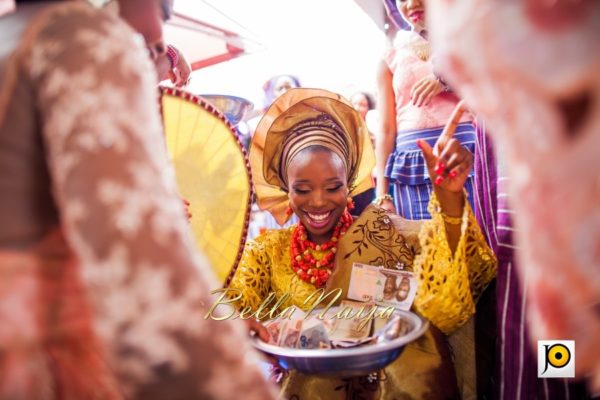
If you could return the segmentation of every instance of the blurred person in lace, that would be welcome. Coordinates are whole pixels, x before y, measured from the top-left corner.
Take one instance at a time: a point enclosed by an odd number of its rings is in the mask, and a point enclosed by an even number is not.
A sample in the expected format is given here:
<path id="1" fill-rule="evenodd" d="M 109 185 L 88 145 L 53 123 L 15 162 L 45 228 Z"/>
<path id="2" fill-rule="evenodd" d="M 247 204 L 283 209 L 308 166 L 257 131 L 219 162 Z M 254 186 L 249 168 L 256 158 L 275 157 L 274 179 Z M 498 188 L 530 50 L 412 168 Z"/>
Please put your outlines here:
<path id="1" fill-rule="evenodd" d="M 397 13 L 404 18 L 404 26 L 411 28 L 399 30 L 390 49 L 385 53 L 378 70 L 378 108 L 380 112 L 380 131 L 376 136 L 376 199 L 384 207 L 408 219 L 425 219 L 430 217 L 427 207 L 432 186 L 422 155 L 416 144 L 418 140 L 425 140 L 431 144 L 435 143 L 451 113 L 459 100 L 435 73 L 425 23 L 425 11 L 427 0 L 396 0 Z M 454 137 L 473 153 L 475 131 L 470 116 L 464 115 Z M 472 177 L 470 176 L 465 187 L 472 200 Z M 388 195 L 391 186 L 393 196 Z M 437 167 L 443 170 L 445 166 L 441 165 Z"/>
<path id="2" fill-rule="evenodd" d="M 574 340 L 576 345 L 575 379 L 587 379 L 592 393 L 600 394 L 600 160 L 597 153 L 600 146 L 600 76 L 597 69 L 600 64 L 600 2 L 592 0 L 543 2 L 539 1 L 510 2 L 477 0 L 432 1 L 430 11 L 432 41 L 437 46 L 437 56 L 445 75 L 486 123 L 503 159 L 502 173 L 510 178 L 510 207 L 514 212 L 511 229 L 514 240 L 517 263 L 512 265 L 526 300 L 522 303 L 530 344 L 534 350 L 538 340 L 555 338 Z"/>
<path id="3" fill-rule="evenodd" d="M 244 326 L 202 319 L 212 300 L 208 293 L 217 286 L 204 259 L 195 251 L 165 150 L 156 98 L 156 71 L 147 54 L 162 54 L 162 23 L 172 14 L 170 0 L 119 0 L 119 15 L 108 10 L 99 10 L 82 1 L 18 3 L 16 11 L 0 18 L 0 140 L 0 365 L 0 398 L 5 399 L 229 399 L 239 397 L 258 399 L 273 397 L 256 365 L 258 358 L 244 339 Z"/>
<path id="4" fill-rule="evenodd" d="M 432 322 L 431 329 L 422 337 L 407 347 L 397 361 L 369 376 L 351 378 L 308 375 L 290 371 L 283 380 L 283 397 L 298 399 L 342 399 L 353 398 L 386 399 L 448 399 L 457 396 L 455 374 L 444 334 L 451 334 L 474 314 L 477 298 L 495 274 L 495 258 L 486 244 L 465 197 L 463 188 L 472 163 L 471 154 L 448 134 L 441 135 L 433 150 L 425 141 L 420 142 L 429 171 L 435 177 L 435 163 L 444 159 L 456 174 L 435 186 L 430 202 L 431 220 L 411 221 L 396 217 L 394 223 L 386 210 L 371 204 L 355 221 L 349 214 L 349 196 L 370 188 L 374 155 L 364 121 L 346 100 L 331 92 L 313 89 L 291 89 L 276 100 L 258 125 L 251 149 L 250 158 L 259 206 L 271 213 L 281 223 L 293 212 L 300 221 L 291 227 L 270 231 L 247 243 L 239 266 L 228 288 L 236 290 L 238 308 L 256 310 L 270 293 L 282 301 L 281 309 L 294 305 L 302 310 L 311 306 L 303 303 L 317 288 L 340 288 L 347 293 L 353 263 L 357 262 L 394 269 L 401 263 L 418 278 L 419 286 L 413 309 Z M 453 132 L 458 116 L 446 131 Z M 362 252 L 354 251 L 360 242 Z M 304 248 L 304 258 L 297 251 Z"/>
<path id="5" fill-rule="evenodd" d="M 10 12 L 14 11 L 15 7 L 15 3 L 14 0 L 0 0 L 0 16 L 1 16 Z"/>
<path id="6" fill-rule="evenodd" d="M 477 140 L 474 160 L 475 178 L 474 184 L 475 196 L 475 214 L 488 243 L 497 256 L 498 262 L 496 281 L 496 300 L 497 332 L 495 366 L 495 378 L 492 383 L 493 399 L 548 399 L 559 400 L 592 398 L 586 391 L 585 384 L 571 379 L 540 379 L 537 375 L 537 349 L 529 343 L 529 329 L 526 323 L 527 317 L 527 299 L 521 278 L 518 274 L 518 264 L 516 254 L 518 244 L 513 238 L 519 233 L 515 223 L 518 217 L 511 205 L 509 189 L 511 179 L 506 172 L 506 162 L 501 162 L 491 139 L 486 133 L 486 125 L 484 121 L 477 121 Z"/>
<path id="7" fill-rule="evenodd" d="M 156 46 L 148 46 L 149 54 L 155 65 L 158 77 L 160 81 L 168 80 L 177 87 L 183 87 L 189 82 L 192 69 L 188 61 L 182 52 L 173 45 L 162 43 L 156 43 Z M 123 8 L 121 15 L 125 21 L 131 24 L 134 29 L 138 28 L 144 22 L 147 15 L 127 6 L 123 7 L 119 6 L 119 2 L 114 0 L 89 0 L 90 2 L 99 6 L 105 6 L 113 12 L 118 13 L 119 7 Z M 151 38 L 151 34 L 145 33 L 145 39 Z M 146 12 L 149 8 L 143 8 Z"/>

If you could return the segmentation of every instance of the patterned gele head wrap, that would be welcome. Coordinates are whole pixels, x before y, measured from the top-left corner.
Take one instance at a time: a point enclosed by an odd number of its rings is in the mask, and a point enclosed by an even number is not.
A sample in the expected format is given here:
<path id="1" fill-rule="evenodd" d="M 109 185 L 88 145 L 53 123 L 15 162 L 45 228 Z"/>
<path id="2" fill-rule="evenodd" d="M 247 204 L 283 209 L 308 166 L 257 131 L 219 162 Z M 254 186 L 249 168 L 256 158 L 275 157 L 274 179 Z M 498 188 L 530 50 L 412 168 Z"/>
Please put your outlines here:
<path id="1" fill-rule="evenodd" d="M 257 197 L 258 204 L 261 209 L 270 211 L 281 225 L 286 219 L 285 211 L 288 205 L 287 169 L 295 156 L 306 148 L 317 145 L 328 148 L 342 159 L 346 167 L 349 186 L 353 195 L 360 193 L 372 187 L 371 171 L 374 166 L 374 153 L 365 123 L 349 102 L 341 96 L 325 90 L 300 88 L 289 90 L 277 99 L 266 112 L 256 128 L 250 151 L 250 160 Z"/>
<path id="2" fill-rule="evenodd" d="M 287 180 L 288 168 L 292 160 L 303 150 L 312 146 L 322 146 L 337 154 L 343 162 L 348 176 L 352 174 L 351 168 L 353 155 L 351 149 L 352 143 L 349 143 L 340 126 L 335 123 L 327 114 L 321 114 L 315 118 L 305 120 L 296 124 L 282 142 L 279 170 L 278 172 L 280 185 L 285 191 L 289 191 L 289 186 Z"/>

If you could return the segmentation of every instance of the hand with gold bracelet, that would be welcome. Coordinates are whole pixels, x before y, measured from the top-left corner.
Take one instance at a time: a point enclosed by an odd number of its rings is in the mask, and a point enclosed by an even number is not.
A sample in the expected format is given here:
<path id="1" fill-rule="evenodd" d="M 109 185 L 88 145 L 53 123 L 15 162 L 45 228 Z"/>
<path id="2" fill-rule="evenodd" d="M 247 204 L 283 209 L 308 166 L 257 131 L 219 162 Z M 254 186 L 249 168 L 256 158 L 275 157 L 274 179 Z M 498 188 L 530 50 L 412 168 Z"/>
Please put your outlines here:
<path id="1" fill-rule="evenodd" d="M 373 201 L 373 203 L 391 213 L 396 214 L 397 212 L 396 207 L 395 209 L 393 198 L 390 194 L 386 193 L 382 195 L 377 195 Z"/>
<path id="2" fill-rule="evenodd" d="M 437 198 L 440 204 L 442 213 L 446 226 L 450 248 L 454 251 L 459 239 L 464 206 L 465 202 L 464 186 L 469 176 L 473 163 L 473 154 L 452 137 L 459 122 L 466 109 L 462 100 L 456 107 L 442 133 L 432 148 L 426 141 L 420 140 L 416 142 L 422 151 L 434 189 Z"/>
<path id="3" fill-rule="evenodd" d="M 420 139 L 417 143 L 421 149 L 428 168 L 430 179 L 434 183 L 433 187 L 442 208 L 444 222 L 451 225 L 460 225 L 465 201 L 464 186 L 473 165 L 473 154 L 452 137 L 459 122 L 466 109 L 462 100 L 455 109 L 442 133 L 432 148 L 426 141 Z M 392 195 L 386 194 L 378 194 L 373 203 L 391 212 L 396 213 Z"/>

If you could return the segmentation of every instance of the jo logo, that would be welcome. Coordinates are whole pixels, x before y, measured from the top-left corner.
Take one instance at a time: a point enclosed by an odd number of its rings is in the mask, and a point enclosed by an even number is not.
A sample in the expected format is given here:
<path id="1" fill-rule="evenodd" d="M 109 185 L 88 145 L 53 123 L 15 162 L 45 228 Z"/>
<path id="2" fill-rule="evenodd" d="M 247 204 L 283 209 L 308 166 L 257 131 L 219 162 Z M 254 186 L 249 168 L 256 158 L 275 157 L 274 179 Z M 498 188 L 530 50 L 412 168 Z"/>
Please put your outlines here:
<path id="1" fill-rule="evenodd" d="M 552 340 L 540 340 L 538 343 L 538 378 L 571 378 L 575 377 L 575 342 L 571 340 L 564 340 L 560 341 Z"/>

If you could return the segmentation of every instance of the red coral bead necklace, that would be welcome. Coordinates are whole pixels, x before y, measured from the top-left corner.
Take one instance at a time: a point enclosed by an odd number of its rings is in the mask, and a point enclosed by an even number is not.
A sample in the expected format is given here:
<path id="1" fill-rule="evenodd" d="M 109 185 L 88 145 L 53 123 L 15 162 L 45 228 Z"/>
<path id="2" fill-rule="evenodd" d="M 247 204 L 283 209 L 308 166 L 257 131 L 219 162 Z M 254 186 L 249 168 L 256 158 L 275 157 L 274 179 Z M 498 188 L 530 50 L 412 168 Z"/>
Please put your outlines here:
<path id="1" fill-rule="evenodd" d="M 296 226 L 291 237 L 291 264 L 292 268 L 299 278 L 306 282 L 313 284 L 318 288 L 323 287 L 331 274 L 334 266 L 334 260 L 338 241 L 346 232 L 354 220 L 346 208 L 340 219 L 336 225 L 331 239 L 327 242 L 319 245 L 309 240 L 305 226 L 300 221 Z M 314 256 L 312 251 L 326 252 L 319 261 Z"/>

